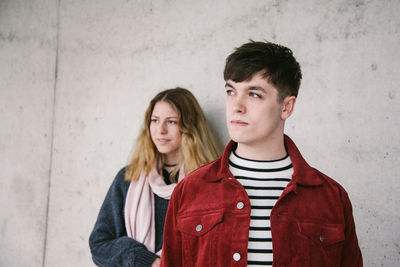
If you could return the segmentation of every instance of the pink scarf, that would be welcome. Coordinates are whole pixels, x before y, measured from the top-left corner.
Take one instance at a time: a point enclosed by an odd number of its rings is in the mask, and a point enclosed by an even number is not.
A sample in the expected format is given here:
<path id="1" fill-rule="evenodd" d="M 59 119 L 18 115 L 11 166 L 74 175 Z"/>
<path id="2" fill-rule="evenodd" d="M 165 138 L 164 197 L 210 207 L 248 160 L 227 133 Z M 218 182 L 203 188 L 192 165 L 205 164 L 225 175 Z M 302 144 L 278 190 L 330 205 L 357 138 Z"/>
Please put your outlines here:
<path id="1" fill-rule="evenodd" d="M 164 182 L 164 177 L 158 173 L 162 171 L 158 165 L 157 168 L 153 168 L 147 176 L 142 172 L 138 180 L 130 183 L 130 184 L 126 198 L 125 209 L 125 223 L 127 235 L 135 240 L 144 244 L 148 250 L 154 253 L 155 251 L 155 214 L 154 193 L 163 198 L 169 199 L 176 185 L 175 183 L 168 185 Z M 178 182 L 182 180 L 185 176 L 184 167 L 180 167 Z M 161 254 L 161 249 L 160 251 L 156 254 Z"/>

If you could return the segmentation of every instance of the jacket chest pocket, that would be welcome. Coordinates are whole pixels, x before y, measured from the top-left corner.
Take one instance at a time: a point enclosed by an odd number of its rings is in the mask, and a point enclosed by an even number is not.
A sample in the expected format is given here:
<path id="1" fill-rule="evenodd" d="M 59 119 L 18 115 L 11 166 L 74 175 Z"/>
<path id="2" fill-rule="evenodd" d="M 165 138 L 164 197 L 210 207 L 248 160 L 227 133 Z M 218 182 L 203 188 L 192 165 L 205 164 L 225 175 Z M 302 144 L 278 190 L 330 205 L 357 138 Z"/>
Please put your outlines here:
<path id="1" fill-rule="evenodd" d="M 326 267 L 340 266 L 341 251 L 342 249 L 344 239 L 345 241 L 344 228 L 344 224 L 327 224 L 311 222 L 298 222 L 299 232 L 300 230 L 301 235 L 305 236 L 308 241 L 309 254 L 310 262 L 310 266 L 328 266 Z"/>
<path id="2" fill-rule="evenodd" d="M 219 235 L 218 227 L 223 221 L 223 210 L 218 210 L 214 211 L 210 211 L 178 215 L 177 218 L 177 229 L 181 232 L 182 240 L 183 258 L 184 266 L 216 266 Z"/>

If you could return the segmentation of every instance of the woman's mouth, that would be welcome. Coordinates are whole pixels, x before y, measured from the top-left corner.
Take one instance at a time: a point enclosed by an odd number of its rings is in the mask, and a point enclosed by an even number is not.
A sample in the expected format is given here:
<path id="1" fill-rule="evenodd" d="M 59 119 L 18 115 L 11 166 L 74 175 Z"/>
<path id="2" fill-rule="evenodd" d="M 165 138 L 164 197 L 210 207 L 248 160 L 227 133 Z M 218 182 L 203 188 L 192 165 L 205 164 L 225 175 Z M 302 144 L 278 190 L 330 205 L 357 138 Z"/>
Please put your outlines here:
<path id="1" fill-rule="evenodd" d="M 156 141 L 160 144 L 165 144 L 169 142 L 170 140 L 171 139 L 161 138 L 156 138 Z"/>

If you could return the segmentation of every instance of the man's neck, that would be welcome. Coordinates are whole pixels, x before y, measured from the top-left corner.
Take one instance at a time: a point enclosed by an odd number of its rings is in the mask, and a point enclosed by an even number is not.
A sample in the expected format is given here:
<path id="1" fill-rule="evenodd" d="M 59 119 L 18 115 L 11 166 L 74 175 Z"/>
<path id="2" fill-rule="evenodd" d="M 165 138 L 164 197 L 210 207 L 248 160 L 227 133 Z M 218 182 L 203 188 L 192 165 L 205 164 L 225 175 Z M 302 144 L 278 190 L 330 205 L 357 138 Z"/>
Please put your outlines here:
<path id="1" fill-rule="evenodd" d="M 284 138 L 283 133 L 280 137 L 272 139 L 267 140 L 261 144 L 260 143 L 252 144 L 238 143 L 236 150 L 236 154 L 241 157 L 254 160 L 262 160 L 267 161 L 280 159 L 286 156 L 287 152 L 284 145 Z"/>

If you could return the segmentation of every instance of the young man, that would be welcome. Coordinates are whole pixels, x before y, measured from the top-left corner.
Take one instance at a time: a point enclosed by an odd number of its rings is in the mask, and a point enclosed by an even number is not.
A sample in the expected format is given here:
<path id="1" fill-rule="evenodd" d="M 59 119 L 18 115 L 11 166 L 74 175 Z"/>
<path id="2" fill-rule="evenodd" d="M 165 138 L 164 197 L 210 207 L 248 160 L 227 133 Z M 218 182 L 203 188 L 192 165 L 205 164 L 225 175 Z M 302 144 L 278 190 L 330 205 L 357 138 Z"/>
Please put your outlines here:
<path id="1" fill-rule="evenodd" d="M 302 75 L 300 68 L 290 49 L 276 44 L 252 41 L 243 45 L 227 58 L 224 75 L 227 96 L 226 105 L 226 120 L 231 140 L 221 158 L 202 167 L 193 172 L 176 187 L 170 201 L 164 231 L 164 239 L 161 266 L 222 266 L 319 266 L 323 267 L 344 266 L 362 266 L 362 258 L 356 235 L 351 204 L 346 192 L 338 183 L 307 164 L 292 140 L 284 134 L 285 121 L 293 112 Z"/>

